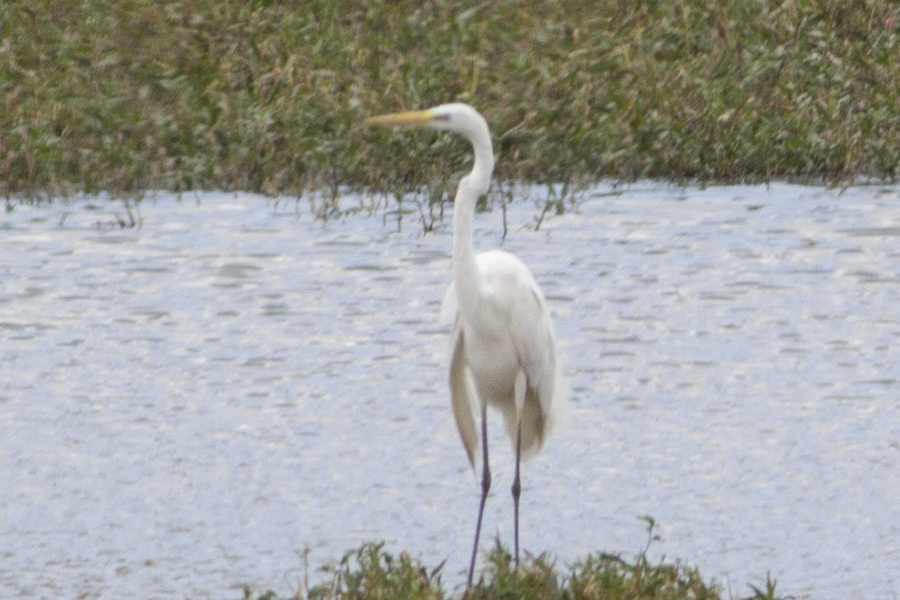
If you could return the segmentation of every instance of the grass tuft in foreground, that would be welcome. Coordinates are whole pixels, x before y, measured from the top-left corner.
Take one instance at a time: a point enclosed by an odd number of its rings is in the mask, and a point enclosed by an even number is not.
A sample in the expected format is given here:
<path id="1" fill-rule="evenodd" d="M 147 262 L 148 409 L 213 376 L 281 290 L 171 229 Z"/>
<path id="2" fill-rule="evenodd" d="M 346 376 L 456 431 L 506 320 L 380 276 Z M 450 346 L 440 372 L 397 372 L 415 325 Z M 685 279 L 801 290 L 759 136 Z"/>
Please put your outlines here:
<path id="1" fill-rule="evenodd" d="M 652 562 L 647 554 L 651 542 L 656 538 L 653 534 L 655 523 L 648 518 L 648 544 L 632 561 L 617 555 L 601 553 L 589 555 L 562 572 L 558 570 L 555 560 L 547 554 L 536 556 L 526 555 L 519 569 L 515 570 L 512 554 L 498 542 L 488 557 L 487 564 L 468 595 L 462 587 L 448 593 L 442 588 L 441 577 L 443 563 L 431 570 L 403 551 L 398 558 L 385 551 L 383 543 L 370 543 L 345 554 L 339 563 L 323 570 L 332 574 L 331 582 L 314 587 L 305 594 L 298 592 L 295 597 L 299 600 L 307 596 L 310 600 L 373 600 L 377 599 L 442 600 L 446 598 L 465 598 L 472 600 L 721 600 L 723 592 L 718 584 L 705 582 L 697 569 L 678 563 Z M 768 577 L 764 587 L 749 586 L 752 592 L 745 600 L 776 600 L 776 581 Z M 251 589 L 245 589 L 244 600 L 280 600 L 273 591 L 258 596 Z"/>

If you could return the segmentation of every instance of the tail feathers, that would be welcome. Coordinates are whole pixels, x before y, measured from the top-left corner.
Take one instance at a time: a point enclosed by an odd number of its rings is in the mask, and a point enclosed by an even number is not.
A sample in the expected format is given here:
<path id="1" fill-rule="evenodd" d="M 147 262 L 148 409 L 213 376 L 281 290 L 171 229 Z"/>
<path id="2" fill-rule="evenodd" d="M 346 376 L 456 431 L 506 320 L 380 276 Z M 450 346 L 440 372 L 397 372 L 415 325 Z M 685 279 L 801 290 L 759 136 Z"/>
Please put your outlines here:
<path id="1" fill-rule="evenodd" d="M 472 391 L 469 380 L 468 367 L 461 329 L 457 323 L 457 331 L 454 332 L 456 339 L 452 356 L 450 370 L 450 387 L 453 411 L 459 433 L 468 457 L 470 464 L 474 469 L 475 452 L 478 445 L 478 437 L 473 412 Z"/>
<path id="2" fill-rule="evenodd" d="M 520 416 L 521 438 L 521 458 L 527 458 L 537 453 L 541 448 L 547 435 L 552 427 L 552 423 L 544 413 L 533 389 L 528 387 Z M 515 431 L 509 431 L 510 438 L 515 444 Z"/>
<path id="3" fill-rule="evenodd" d="M 521 445 L 520 449 L 522 458 L 529 458 L 535 454 L 541 449 L 545 439 L 552 429 L 553 425 L 553 415 L 545 415 L 533 389 L 527 387 L 521 411 L 517 419 L 516 409 L 513 403 L 505 404 L 500 406 L 506 431 L 514 449 L 515 449 L 518 425 L 521 424 Z"/>

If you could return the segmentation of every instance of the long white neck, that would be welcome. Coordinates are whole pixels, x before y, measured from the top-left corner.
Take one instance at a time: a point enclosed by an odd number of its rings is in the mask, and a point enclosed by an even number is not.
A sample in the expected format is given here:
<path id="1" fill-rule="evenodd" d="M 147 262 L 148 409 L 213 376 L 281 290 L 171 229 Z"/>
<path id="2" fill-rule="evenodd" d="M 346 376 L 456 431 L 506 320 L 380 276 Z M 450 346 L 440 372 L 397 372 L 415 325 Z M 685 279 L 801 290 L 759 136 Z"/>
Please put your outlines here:
<path id="1" fill-rule="evenodd" d="M 483 126 L 468 135 L 473 147 L 475 156 L 472 171 L 462 178 L 459 184 L 455 198 L 453 224 L 453 272 L 458 300 L 461 306 L 470 306 L 474 309 L 478 301 L 481 281 L 477 271 L 473 241 L 472 226 L 477 200 L 489 190 L 494 163 L 491 141 L 487 125 L 482 121 Z"/>

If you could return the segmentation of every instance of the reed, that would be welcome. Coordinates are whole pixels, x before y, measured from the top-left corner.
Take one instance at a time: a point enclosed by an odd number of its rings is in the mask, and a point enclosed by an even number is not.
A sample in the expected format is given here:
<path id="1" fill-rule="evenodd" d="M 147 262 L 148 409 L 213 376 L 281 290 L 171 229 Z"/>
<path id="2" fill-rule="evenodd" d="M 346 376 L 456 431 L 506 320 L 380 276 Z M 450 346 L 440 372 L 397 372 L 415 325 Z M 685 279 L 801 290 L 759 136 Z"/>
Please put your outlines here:
<path id="1" fill-rule="evenodd" d="M 563 185 L 570 190 L 601 179 L 661 178 L 678 182 L 734 182 L 782 179 L 844 184 L 861 178 L 894 179 L 900 155 L 900 5 L 884 0 L 833 2 L 742 0 L 619 1 L 450 0 L 184 0 L 162 3 L 139 0 L 95 0 L 83 3 L 13 0 L 0 5 L 0 195 L 33 200 L 105 192 L 117 197 L 152 190 L 238 190 L 333 199 L 355 190 L 382 197 L 415 193 L 427 203 L 442 202 L 469 154 L 464 144 L 444 136 L 374 131 L 361 124 L 368 115 L 459 100 L 473 103 L 487 116 L 495 136 L 499 182 Z"/>

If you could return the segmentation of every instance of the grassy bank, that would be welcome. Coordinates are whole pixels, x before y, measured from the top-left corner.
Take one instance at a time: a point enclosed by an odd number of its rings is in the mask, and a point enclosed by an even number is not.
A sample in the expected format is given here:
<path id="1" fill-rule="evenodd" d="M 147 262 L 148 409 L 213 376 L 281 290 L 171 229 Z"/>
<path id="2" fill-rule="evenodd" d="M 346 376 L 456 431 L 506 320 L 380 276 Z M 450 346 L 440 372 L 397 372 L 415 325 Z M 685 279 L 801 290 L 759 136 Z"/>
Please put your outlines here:
<path id="1" fill-rule="evenodd" d="M 470 101 L 485 113 L 493 127 L 500 180 L 565 183 L 645 177 L 703 181 L 793 178 L 845 182 L 859 176 L 894 178 L 900 158 L 900 6 L 884 0 L 838 2 L 739 0 L 644 1 L 504 0 L 493 2 L 430 0 L 186 0 L 158 3 L 145 0 L 11 0 L 0 4 L 0 194 L 33 197 L 105 190 L 117 195 L 147 189 L 227 189 L 299 194 L 314 190 L 363 189 L 389 193 L 418 188 L 439 196 L 467 159 L 466 145 L 434 134 L 372 131 L 361 125 L 366 115 L 457 100 Z"/>
<path id="2" fill-rule="evenodd" d="M 607 554 L 590 555 L 570 566 L 562 567 L 546 555 L 526 558 L 518 571 L 514 570 L 512 555 L 498 543 L 490 554 L 484 571 L 467 597 L 463 586 L 450 592 L 446 591 L 441 581 L 441 566 L 429 568 L 405 553 L 397 557 L 387 552 L 381 544 L 368 544 L 347 553 L 339 563 L 326 569 L 331 575 L 331 582 L 296 592 L 291 598 L 317 600 L 440 600 L 465 597 L 471 600 L 643 600 L 777 600 L 776 582 L 768 577 L 761 586 L 747 585 L 748 595 L 734 596 L 716 584 L 705 582 L 698 570 L 678 563 L 649 561 L 646 547 L 634 560 Z M 271 591 L 260 593 L 245 587 L 243 600 L 288 600 Z"/>

